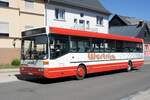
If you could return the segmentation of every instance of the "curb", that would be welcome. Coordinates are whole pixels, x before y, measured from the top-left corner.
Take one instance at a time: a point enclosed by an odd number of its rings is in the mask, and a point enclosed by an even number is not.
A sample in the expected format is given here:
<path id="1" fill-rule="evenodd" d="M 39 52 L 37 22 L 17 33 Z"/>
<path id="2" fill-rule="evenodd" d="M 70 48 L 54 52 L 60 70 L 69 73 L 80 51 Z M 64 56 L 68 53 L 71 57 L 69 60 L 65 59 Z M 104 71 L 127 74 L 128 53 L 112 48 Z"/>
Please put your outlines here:
<path id="1" fill-rule="evenodd" d="M 150 64 L 150 61 L 145 61 L 144 64 Z"/>
<path id="2" fill-rule="evenodd" d="M 19 72 L 19 68 L 15 68 L 17 69 L 0 69 L 0 73 L 4 73 L 13 72 Z"/>

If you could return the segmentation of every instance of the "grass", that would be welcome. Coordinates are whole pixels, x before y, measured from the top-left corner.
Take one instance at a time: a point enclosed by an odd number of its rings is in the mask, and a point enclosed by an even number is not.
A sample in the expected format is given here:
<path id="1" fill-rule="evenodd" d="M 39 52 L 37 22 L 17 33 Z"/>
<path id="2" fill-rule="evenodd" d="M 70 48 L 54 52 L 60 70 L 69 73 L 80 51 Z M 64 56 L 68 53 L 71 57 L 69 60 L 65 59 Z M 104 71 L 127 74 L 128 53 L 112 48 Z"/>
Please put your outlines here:
<path id="1" fill-rule="evenodd" d="M 10 69 L 19 68 L 19 66 L 14 66 L 10 64 L 1 64 L 0 67 L 0 69 Z"/>

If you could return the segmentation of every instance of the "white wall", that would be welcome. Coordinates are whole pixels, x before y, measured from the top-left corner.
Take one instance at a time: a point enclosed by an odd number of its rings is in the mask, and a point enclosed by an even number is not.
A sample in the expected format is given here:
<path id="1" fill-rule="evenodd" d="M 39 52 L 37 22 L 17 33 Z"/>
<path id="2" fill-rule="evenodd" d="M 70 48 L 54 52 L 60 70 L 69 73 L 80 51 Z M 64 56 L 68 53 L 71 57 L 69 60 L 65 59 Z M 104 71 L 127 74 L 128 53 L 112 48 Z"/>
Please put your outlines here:
<path id="1" fill-rule="evenodd" d="M 92 31 L 104 33 L 108 33 L 108 16 L 103 15 L 98 13 L 85 11 L 77 9 L 60 6 L 58 6 L 50 4 L 48 5 L 47 6 L 47 11 L 46 9 L 47 15 L 47 26 L 55 27 L 66 28 L 73 29 L 75 28 L 74 19 L 77 19 L 79 24 L 79 20 L 85 20 L 85 25 L 87 20 L 88 21 L 90 22 L 90 29 L 86 30 L 88 29 L 84 29 L 87 31 Z M 55 17 L 55 8 L 60 8 L 65 9 L 65 20 L 57 20 Z M 97 25 L 96 22 L 96 16 L 104 16 L 103 25 Z M 82 17 L 81 18 L 80 13 L 84 13 L 84 17 Z"/>

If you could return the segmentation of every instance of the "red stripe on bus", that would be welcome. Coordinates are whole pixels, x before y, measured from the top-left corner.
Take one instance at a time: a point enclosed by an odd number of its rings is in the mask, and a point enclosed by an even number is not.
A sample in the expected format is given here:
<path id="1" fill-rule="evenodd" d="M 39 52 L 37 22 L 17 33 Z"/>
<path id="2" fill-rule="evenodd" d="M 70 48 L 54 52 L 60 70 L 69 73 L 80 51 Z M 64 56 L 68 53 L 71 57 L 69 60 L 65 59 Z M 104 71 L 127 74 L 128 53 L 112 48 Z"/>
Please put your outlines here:
<path id="1" fill-rule="evenodd" d="M 21 70 L 23 68 L 20 68 L 20 70 L 21 74 L 29 75 L 29 73 L 32 73 L 33 76 L 42 76 L 48 78 L 58 78 L 70 76 L 75 76 L 76 74 L 76 72 L 77 66 L 68 67 L 58 68 L 45 68 L 43 72 L 38 72 L 38 68 L 34 68 L 26 67 L 24 65 L 24 70 Z M 124 62 L 122 63 L 117 63 L 103 64 L 87 65 L 87 71 L 88 75 L 89 73 L 104 72 L 109 71 L 122 69 L 126 69 L 128 65 L 128 62 Z M 133 67 L 136 68 L 140 68 L 140 65 L 141 67 L 144 63 L 144 61 L 134 61 L 133 63 Z"/>
<path id="2" fill-rule="evenodd" d="M 144 61 L 135 61 L 134 63 L 133 61 L 133 66 L 135 69 L 139 69 L 144 63 Z"/>
<path id="3" fill-rule="evenodd" d="M 50 27 L 49 29 L 49 33 L 58 34 L 62 35 L 79 36 L 88 37 L 99 38 L 108 39 L 121 40 L 133 42 L 143 42 L 143 40 L 138 38 L 135 38 L 124 36 L 115 35 L 102 33 L 92 32 L 78 30 L 68 29 L 62 28 Z"/>

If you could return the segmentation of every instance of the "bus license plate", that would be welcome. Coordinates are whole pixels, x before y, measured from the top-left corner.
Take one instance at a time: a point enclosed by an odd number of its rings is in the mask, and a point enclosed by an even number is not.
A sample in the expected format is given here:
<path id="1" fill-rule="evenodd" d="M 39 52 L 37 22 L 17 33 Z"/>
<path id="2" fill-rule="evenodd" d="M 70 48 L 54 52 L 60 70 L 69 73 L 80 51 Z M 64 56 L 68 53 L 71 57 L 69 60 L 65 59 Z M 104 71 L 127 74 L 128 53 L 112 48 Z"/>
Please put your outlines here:
<path id="1" fill-rule="evenodd" d="M 29 74 L 28 72 L 28 75 L 32 75 L 34 74 L 30 72 Z"/>

